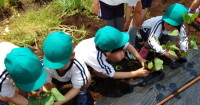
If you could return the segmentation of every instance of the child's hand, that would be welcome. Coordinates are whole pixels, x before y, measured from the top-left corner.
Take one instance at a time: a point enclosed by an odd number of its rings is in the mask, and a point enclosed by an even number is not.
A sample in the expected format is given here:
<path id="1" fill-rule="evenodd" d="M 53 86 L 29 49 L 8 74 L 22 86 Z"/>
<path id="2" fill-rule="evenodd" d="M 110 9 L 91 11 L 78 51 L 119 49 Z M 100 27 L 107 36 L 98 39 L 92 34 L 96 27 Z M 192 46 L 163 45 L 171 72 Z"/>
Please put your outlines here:
<path id="1" fill-rule="evenodd" d="M 149 71 L 148 71 L 143 67 L 135 71 L 137 77 L 143 77 L 148 75 L 149 73 Z"/>
<path id="2" fill-rule="evenodd" d="M 100 3 L 94 3 L 92 6 L 93 11 L 94 11 L 97 15 L 100 9 L 99 4 Z"/>
<path id="3" fill-rule="evenodd" d="M 145 66 L 145 62 L 148 61 L 142 58 L 139 60 L 142 66 L 144 67 Z"/>

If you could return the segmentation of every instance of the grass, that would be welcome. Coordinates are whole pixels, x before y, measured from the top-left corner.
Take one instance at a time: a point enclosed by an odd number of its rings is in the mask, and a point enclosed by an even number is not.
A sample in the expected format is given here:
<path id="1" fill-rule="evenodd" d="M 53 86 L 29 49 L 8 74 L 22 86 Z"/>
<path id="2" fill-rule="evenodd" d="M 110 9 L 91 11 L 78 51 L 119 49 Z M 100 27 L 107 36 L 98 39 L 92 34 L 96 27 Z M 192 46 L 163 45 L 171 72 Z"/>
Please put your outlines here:
<path id="1" fill-rule="evenodd" d="M 45 6 L 38 11 L 32 10 L 27 11 L 23 14 L 11 20 L 10 25 L 9 25 L 5 27 L 1 28 L 0 35 L 0 39 L 3 39 L 13 43 L 19 46 L 30 47 L 28 48 L 36 49 L 41 48 L 41 46 L 46 36 L 52 31 L 51 29 L 52 29 L 59 26 L 61 22 L 61 17 L 67 14 L 72 14 L 75 12 L 81 12 L 82 7 L 83 8 L 87 8 L 91 7 L 92 1 L 93 0 L 86 0 L 86 1 L 82 3 L 82 0 L 54 0 L 49 4 Z M 72 34 L 71 32 L 73 38 L 76 43 L 85 37 L 86 33 L 84 25 L 81 29 L 76 29 L 78 28 L 73 29 Z M 68 1 L 76 3 L 78 7 L 71 7 L 73 3 L 70 5 Z M 9 32 L 6 32 L 3 30 L 7 27 L 8 30 L 9 28 Z M 87 11 L 88 15 L 91 12 L 88 12 L 89 10 Z M 53 31 L 57 31 L 62 29 L 57 29 L 59 30 L 54 30 Z M 70 7 L 67 7 L 65 6 L 69 6 Z"/>

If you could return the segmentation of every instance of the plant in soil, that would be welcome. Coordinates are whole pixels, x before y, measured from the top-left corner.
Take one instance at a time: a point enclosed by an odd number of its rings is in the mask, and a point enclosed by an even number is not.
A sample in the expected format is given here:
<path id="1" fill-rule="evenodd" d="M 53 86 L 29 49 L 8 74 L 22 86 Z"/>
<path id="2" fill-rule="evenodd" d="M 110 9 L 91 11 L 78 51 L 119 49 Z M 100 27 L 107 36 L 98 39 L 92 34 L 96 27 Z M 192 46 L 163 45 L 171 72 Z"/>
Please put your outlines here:
<path id="1" fill-rule="evenodd" d="M 65 100 L 65 97 L 56 89 L 58 88 L 53 88 L 49 91 L 45 92 L 44 91 L 39 94 L 43 97 L 39 98 L 34 97 L 36 96 L 32 96 L 28 97 L 29 104 L 27 105 L 53 105 L 54 103 L 54 101 L 60 101 Z"/>

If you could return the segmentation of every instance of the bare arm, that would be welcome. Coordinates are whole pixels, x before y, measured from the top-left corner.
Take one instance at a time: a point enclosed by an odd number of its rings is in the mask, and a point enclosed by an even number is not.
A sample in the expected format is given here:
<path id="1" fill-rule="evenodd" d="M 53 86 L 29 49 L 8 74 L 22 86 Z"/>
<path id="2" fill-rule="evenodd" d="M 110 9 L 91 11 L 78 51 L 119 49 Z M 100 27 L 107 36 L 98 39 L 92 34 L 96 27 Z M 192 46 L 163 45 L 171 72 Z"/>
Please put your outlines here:
<path id="1" fill-rule="evenodd" d="M 135 71 L 125 72 L 115 72 L 114 76 L 112 77 L 115 79 L 121 79 L 135 77 L 143 77 L 148 75 L 150 73 L 148 71 L 144 69 L 144 67 L 141 68 Z"/>
<path id="2" fill-rule="evenodd" d="M 9 98 L 11 102 L 12 102 L 18 105 L 28 105 L 28 100 L 24 97 L 20 95 L 17 93 L 15 93 L 15 95 L 13 97 Z"/>
<path id="3" fill-rule="evenodd" d="M 93 3 L 92 8 L 95 13 L 98 14 L 98 13 L 100 9 L 99 4 L 99 0 L 93 0 Z"/>
<path id="4" fill-rule="evenodd" d="M 141 57 L 136 49 L 130 44 L 127 46 L 127 50 L 140 61 L 141 65 L 144 66 L 144 63 L 147 61 Z"/>

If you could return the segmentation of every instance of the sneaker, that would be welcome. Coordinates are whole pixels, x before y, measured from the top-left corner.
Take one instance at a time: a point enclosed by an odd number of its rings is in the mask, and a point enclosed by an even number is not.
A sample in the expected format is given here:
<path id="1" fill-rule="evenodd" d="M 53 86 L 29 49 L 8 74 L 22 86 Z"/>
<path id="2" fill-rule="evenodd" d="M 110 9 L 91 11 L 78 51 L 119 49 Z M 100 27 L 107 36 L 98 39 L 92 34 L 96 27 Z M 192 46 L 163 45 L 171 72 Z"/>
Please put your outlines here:
<path id="1" fill-rule="evenodd" d="M 86 105 L 87 103 L 88 98 L 87 95 L 87 91 L 80 91 L 77 96 L 77 105 Z"/>
<path id="2" fill-rule="evenodd" d="M 126 54 L 129 60 L 136 60 L 136 58 L 128 51 L 126 51 Z"/>
<path id="3" fill-rule="evenodd" d="M 143 46 L 139 52 L 139 54 L 142 58 L 146 59 L 147 56 L 149 52 L 149 49 L 148 48 L 144 46 L 144 48 Z"/>

